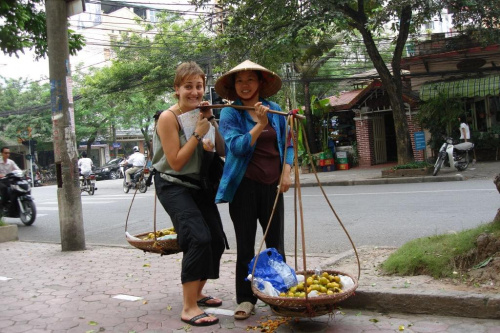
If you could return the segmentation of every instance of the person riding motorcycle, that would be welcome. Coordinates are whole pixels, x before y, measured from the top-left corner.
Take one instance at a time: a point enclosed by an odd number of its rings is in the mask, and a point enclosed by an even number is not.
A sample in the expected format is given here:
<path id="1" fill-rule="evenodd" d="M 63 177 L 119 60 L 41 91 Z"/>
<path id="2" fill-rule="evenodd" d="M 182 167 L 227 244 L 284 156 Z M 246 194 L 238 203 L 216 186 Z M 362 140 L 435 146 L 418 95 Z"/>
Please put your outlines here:
<path id="1" fill-rule="evenodd" d="M 92 159 L 91 159 L 87 157 L 87 154 L 84 150 L 84 152 L 82 152 L 81 157 L 78 161 L 78 166 L 80 170 L 80 174 L 84 176 L 88 176 L 91 172 L 92 171 L 93 163 Z"/>
<path id="2" fill-rule="evenodd" d="M 7 174 L 20 169 L 14 161 L 8 158 L 10 155 L 10 149 L 7 147 L 2 147 L 1 150 L 2 156 L 0 160 L 0 184 L 1 204 L 4 209 L 8 208 L 9 197 L 8 190 L 10 184 L 4 179 Z"/>
<path id="3" fill-rule="evenodd" d="M 145 166 L 146 162 L 144 154 L 140 153 L 138 146 L 134 146 L 133 149 L 133 154 L 129 156 L 127 160 L 121 163 L 125 165 L 129 164 L 133 165 L 125 171 L 126 183 L 127 187 L 131 182 L 131 175 L 135 173 L 137 171 Z"/>

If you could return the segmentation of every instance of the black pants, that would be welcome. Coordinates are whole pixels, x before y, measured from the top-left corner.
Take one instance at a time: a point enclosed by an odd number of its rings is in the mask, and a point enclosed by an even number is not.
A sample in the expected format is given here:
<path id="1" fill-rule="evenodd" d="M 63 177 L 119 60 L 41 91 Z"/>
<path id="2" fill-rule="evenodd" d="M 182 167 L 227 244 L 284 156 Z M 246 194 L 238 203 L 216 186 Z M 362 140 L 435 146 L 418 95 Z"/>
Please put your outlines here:
<path id="1" fill-rule="evenodd" d="M 9 199 L 9 192 L 8 194 L 9 182 L 6 180 L 0 180 L 0 187 L 1 203 L 2 207 L 7 207 Z"/>
<path id="2" fill-rule="evenodd" d="M 161 178 L 159 173 L 156 172 L 154 181 L 157 197 L 170 217 L 177 233 L 178 241 L 183 253 L 181 279 L 182 283 L 200 280 L 215 279 L 219 278 L 220 260 L 225 247 L 225 237 L 219 212 L 217 207 L 213 201 L 207 200 L 203 192 L 169 182 Z"/>
<path id="3" fill-rule="evenodd" d="M 235 231 L 237 246 L 236 279 L 236 299 L 237 303 L 248 302 L 255 304 L 257 300 L 252 291 L 250 282 L 245 280 L 249 273 L 249 269 L 248 265 L 255 255 L 255 241 L 258 221 L 264 234 L 267 227 L 277 193 L 277 184 L 268 185 L 259 183 L 244 177 L 233 199 L 229 206 L 229 210 Z M 267 235 L 265 241 L 267 248 L 276 248 L 285 261 L 284 240 L 284 213 L 283 194 L 280 194 L 270 227 Z"/>

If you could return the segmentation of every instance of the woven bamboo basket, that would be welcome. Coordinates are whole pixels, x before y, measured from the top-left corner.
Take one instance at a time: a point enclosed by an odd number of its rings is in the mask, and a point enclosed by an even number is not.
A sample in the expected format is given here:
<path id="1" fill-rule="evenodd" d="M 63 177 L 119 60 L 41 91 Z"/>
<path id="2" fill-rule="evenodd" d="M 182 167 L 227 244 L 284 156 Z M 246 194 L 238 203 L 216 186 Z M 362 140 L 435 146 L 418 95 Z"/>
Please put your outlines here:
<path id="1" fill-rule="evenodd" d="M 134 202 L 135 197 L 137 193 L 137 189 L 136 189 L 130 205 L 126 219 L 125 226 L 126 241 L 131 245 L 146 252 L 157 253 L 163 255 L 169 255 L 178 253 L 182 251 L 178 243 L 177 238 L 173 239 L 165 239 L 159 240 L 156 236 L 157 227 L 156 222 L 156 192 L 155 190 L 154 202 L 154 206 L 153 231 L 139 234 L 133 236 L 129 235 L 127 231 L 129 218 L 131 209 Z M 155 236 L 151 239 L 143 239 L 152 232 Z"/>
<path id="2" fill-rule="evenodd" d="M 159 240 L 155 238 L 145 240 L 141 239 L 139 240 L 127 237 L 126 236 L 127 241 L 133 246 L 146 252 L 157 253 L 163 255 L 169 255 L 178 253 L 182 251 L 178 244 L 177 239 L 171 239 Z M 148 232 L 132 236 L 135 238 L 142 238 L 147 236 L 150 233 Z"/>
<path id="3" fill-rule="evenodd" d="M 324 270 L 324 272 L 335 275 L 342 275 L 350 277 L 353 280 L 354 284 L 351 288 L 345 290 L 341 293 L 330 295 L 324 295 L 313 297 L 304 298 L 300 297 L 280 297 L 270 296 L 261 292 L 259 289 L 252 284 L 252 290 L 256 297 L 271 307 L 272 311 L 278 315 L 292 317 L 314 317 L 332 313 L 335 307 L 335 304 L 344 300 L 353 295 L 358 286 L 358 282 L 356 278 L 349 274 L 333 270 Z M 313 275 L 315 271 L 309 270 L 307 272 L 307 276 Z M 304 274 L 304 271 L 298 271 L 297 274 Z"/>

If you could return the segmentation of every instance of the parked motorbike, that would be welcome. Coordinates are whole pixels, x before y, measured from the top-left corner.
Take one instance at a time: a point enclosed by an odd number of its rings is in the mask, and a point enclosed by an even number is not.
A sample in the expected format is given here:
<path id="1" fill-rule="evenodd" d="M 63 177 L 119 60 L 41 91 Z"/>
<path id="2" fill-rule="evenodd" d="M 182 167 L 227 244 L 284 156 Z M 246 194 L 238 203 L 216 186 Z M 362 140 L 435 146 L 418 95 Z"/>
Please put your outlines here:
<path id="1" fill-rule="evenodd" d="M 447 137 L 444 142 L 439 151 L 437 159 L 434 166 L 433 176 L 436 176 L 441 168 L 445 162 L 449 163 L 450 167 L 455 167 L 458 171 L 462 171 L 466 170 L 469 164 L 469 152 L 474 148 L 474 144 L 470 142 L 466 142 L 454 145 L 452 137 Z"/>
<path id="2" fill-rule="evenodd" d="M 79 176 L 81 192 L 86 192 L 90 195 L 94 195 L 95 191 L 96 189 L 97 191 L 96 182 L 96 177 L 94 173 L 95 172 L 91 172 L 87 174 L 81 174 L 80 172 L 80 178 Z"/>
<path id="3" fill-rule="evenodd" d="M 32 225 L 35 221 L 36 217 L 36 208 L 33 197 L 31 195 L 31 183 L 26 179 L 25 172 L 20 170 L 16 170 L 3 177 L 2 182 L 8 183 L 8 190 L 9 202 L 7 207 L 0 207 L 3 217 L 20 218 L 23 223 L 28 226 Z"/>
<path id="4" fill-rule="evenodd" d="M 126 185 L 126 177 L 124 177 L 123 182 L 123 189 L 124 193 L 128 193 L 131 189 L 135 190 L 139 190 L 139 192 L 144 193 L 147 191 L 146 181 L 149 175 L 149 168 L 145 166 L 145 167 L 141 168 L 132 174 L 130 178 L 131 180 L 130 184 Z M 132 165 L 128 164 L 130 165 L 125 165 L 124 170 L 125 173 L 127 169 L 132 167 Z"/>

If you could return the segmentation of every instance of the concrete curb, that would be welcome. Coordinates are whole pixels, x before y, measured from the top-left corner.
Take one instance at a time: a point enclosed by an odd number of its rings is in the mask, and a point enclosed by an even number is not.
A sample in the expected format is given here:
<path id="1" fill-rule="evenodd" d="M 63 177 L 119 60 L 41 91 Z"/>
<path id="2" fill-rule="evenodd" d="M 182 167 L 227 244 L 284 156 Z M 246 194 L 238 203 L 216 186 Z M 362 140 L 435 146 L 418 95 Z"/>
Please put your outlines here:
<path id="1" fill-rule="evenodd" d="M 358 288 L 355 295 L 340 303 L 339 306 L 350 308 L 363 309 L 384 312 L 393 312 L 413 314 L 423 314 L 474 318 L 489 319 L 500 319 L 500 295 L 488 294 L 489 295 L 475 294 L 471 294 L 467 292 L 422 292 L 417 294 L 411 293 L 385 290 L 378 292 L 368 291 Z"/>
<path id="2" fill-rule="evenodd" d="M 17 241 L 19 240 L 18 235 L 18 229 L 17 225 L 7 225 L 3 226 L 0 226 L 0 243 L 5 242 L 13 241 Z"/>
<path id="3" fill-rule="evenodd" d="M 408 292 L 406 289 L 382 289 L 378 291 L 366 290 L 361 286 L 356 291 L 354 295 L 337 305 L 341 307 L 356 309 L 362 309 L 389 313 L 391 312 L 411 314 L 422 314 L 448 316 L 487 319 L 500 319 L 500 295 L 494 294 L 480 294 L 467 292 L 439 291 L 441 290 L 429 291 Z M 349 250 L 322 261 L 322 267 L 330 266 L 334 266 L 336 262 L 355 255 L 354 250 Z"/>
<path id="4" fill-rule="evenodd" d="M 323 180 L 321 183 L 322 186 L 343 186 L 366 185 L 373 185 L 396 184 L 419 183 L 437 182 L 458 181 L 463 181 L 465 180 L 464 176 L 460 175 L 453 175 L 449 176 L 432 176 L 410 177 L 384 178 L 365 179 L 357 180 Z M 314 187 L 319 186 L 315 180 L 301 183 L 301 187 Z M 291 187 L 294 187 L 293 183 Z"/>

